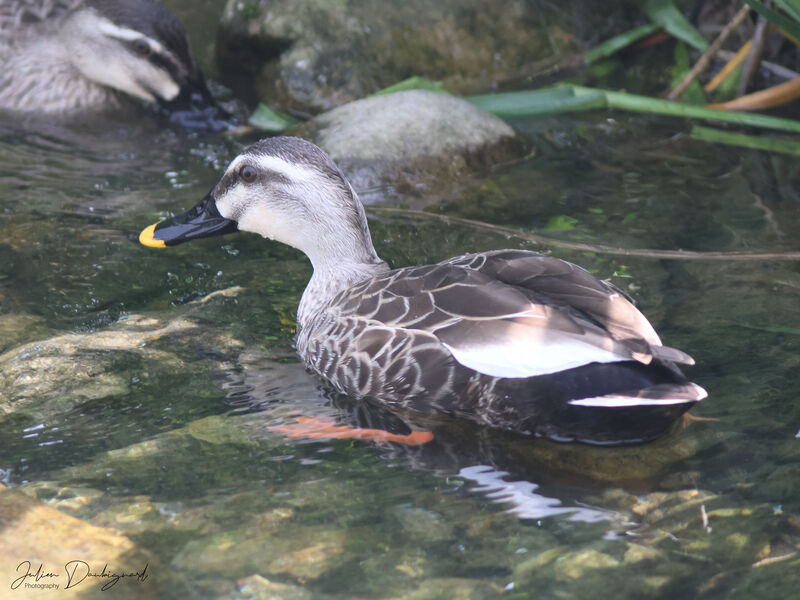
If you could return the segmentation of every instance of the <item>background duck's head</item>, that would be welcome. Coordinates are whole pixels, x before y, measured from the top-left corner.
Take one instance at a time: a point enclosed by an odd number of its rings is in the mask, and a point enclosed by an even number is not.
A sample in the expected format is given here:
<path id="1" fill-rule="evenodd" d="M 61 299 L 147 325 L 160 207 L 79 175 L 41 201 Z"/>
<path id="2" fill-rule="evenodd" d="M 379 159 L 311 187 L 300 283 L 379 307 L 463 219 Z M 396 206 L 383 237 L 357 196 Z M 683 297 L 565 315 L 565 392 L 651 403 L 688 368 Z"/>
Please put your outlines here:
<path id="1" fill-rule="evenodd" d="M 120 91 L 149 103 L 156 103 L 174 122 L 194 128 L 221 129 L 228 125 L 222 122 L 227 116 L 215 103 L 206 85 L 203 75 L 195 63 L 183 25 L 168 9 L 153 0 L 87 0 L 84 6 L 69 16 L 60 33 L 73 64 L 85 77 L 94 82 Z"/>
<path id="2" fill-rule="evenodd" d="M 374 251 L 363 206 L 339 169 L 326 153 L 312 143 L 294 137 L 276 137 L 259 141 L 248 148 L 233 160 L 218 183 L 202 202 L 188 212 L 151 226 L 142 232 L 139 240 L 145 245 L 159 247 L 175 245 L 192 239 L 217 235 L 237 230 L 254 232 L 302 250 L 316 266 L 335 261 L 368 264 L 382 263 Z"/>

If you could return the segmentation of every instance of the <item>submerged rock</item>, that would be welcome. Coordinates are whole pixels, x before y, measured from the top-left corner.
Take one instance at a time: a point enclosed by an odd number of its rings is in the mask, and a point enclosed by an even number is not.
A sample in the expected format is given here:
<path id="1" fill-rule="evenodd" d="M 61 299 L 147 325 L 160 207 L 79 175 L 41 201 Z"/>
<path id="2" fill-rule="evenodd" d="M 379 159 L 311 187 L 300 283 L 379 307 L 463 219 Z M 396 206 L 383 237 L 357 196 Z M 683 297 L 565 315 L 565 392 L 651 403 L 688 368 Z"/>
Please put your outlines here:
<path id="1" fill-rule="evenodd" d="M 5 400 L 0 406 L 0 411 L 30 410 L 38 414 L 48 406 L 56 411 L 67 409 L 79 401 L 127 393 L 130 377 L 117 363 L 129 352 L 136 352 L 162 363 L 177 367 L 180 361 L 175 357 L 163 352 L 142 348 L 145 344 L 171 332 L 192 329 L 195 325 L 185 320 L 178 320 L 166 325 L 158 321 L 141 317 L 129 317 L 108 330 L 86 334 L 68 334 L 26 344 L 0 356 L 0 394 Z"/>
<path id="2" fill-rule="evenodd" d="M 342 563 L 346 539 L 343 530 L 333 530 L 324 525 L 312 527 L 294 524 L 290 515 L 284 520 L 279 518 L 267 524 L 256 515 L 240 527 L 188 542 L 174 559 L 171 565 L 200 577 L 213 576 L 231 576 L 242 577 L 255 573 L 262 575 L 281 575 L 305 581 L 317 579 Z"/>
<path id="3" fill-rule="evenodd" d="M 64 334 L 15 347 L 0 355 L 0 413 L 23 412 L 36 419 L 47 420 L 54 414 L 68 410 L 85 401 L 129 394 L 133 386 L 141 380 L 188 370 L 188 359 L 192 354 L 156 349 L 150 344 L 166 336 L 189 337 L 195 346 L 211 345 L 219 356 L 241 347 L 241 342 L 188 318 L 201 304 L 186 309 L 184 314 L 166 322 L 150 316 L 129 315 L 108 328 L 92 332 Z"/>
<path id="4" fill-rule="evenodd" d="M 309 600 L 312 596 L 311 592 L 299 586 L 282 583 L 274 582 L 260 575 L 253 575 L 240 579 L 237 583 L 239 588 L 236 593 L 226 597 L 222 600 L 251 600 Z"/>
<path id="5" fill-rule="evenodd" d="M 423 543 L 447 541 L 455 537 L 453 527 L 441 514 L 424 508 L 407 505 L 398 505 L 389 512 L 396 522 L 398 530 L 405 536 L 415 543 Z"/>
<path id="6" fill-rule="evenodd" d="M 7 567 L 11 589 L 10 596 L 21 598 L 43 597 L 48 592 L 60 598 L 94 598 L 109 594 L 116 598 L 126 599 L 158 597 L 165 574 L 152 555 L 138 547 L 129 538 L 65 514 L 22 493 L 10 491 L 0 491 L 0 562 Z M 88 572 L 101 575 L 105 573 L 130 574 L 113 584 L 110 576 L 85 576 Z M 103 585 L 113 585 L 104 592 L 100 590 Z M 173 577 L 170 582 L 171 587 L 176 584 Z"/>
<path id="7" fill-rule="evenodd" d="M 588 502 L 609 506 L 617 505 L 620 512 L 629 516 L 623 527 L 624 537 L 608 536 L 604 539 L 588 542 L 578 549 L 564 544 L 541 551 L 514 567 L 512 578 L 518 591 L 524 592 L 559 587 L 565 598 L 593 597 L 597 590 L 612 580 L 616 582 L 615 598 L 674 597 L 684 589 L 699 590 L 698 597 L 715 597 L 724 590 L 732 589 L 748 568 L 751 575 L 756 570 L 796 560 L 797 537 L 787 535 L 774 508 L 764 505 L 735 506 L 738 502 L 703 490 L 692 489 L 636 495 L 610 489 L 597 499 L 588 498 Z M 697 586 L 698 564 L 707 575 L 706 583 Z M 764 578 L 747 576 L 747 580 L 760 581 Z"/>
<path id="8" fill-rule="evenodd" d="M 365 202 L 388 198 L 394 189 L 406 194 L 430 196 L 460 180 L 497 164 L 520 158 L 525 153 L 526 144 L 504 121 L 479 109 L 465 101 L 447 94 L 421 90 L 411 90 L 367 98 L 350 103 L 320 115 L 300 128 L 295 134 L 317 143 L 337 162 Z"/>
<path id="9" fill-rule="evenodd" d="M 48 329 L 43 318 L 38 316 L 21 314 L 6 314 L 0 316 L 0 353 L 18 344 L 40 336 L 46 333 Z"/>
<path id="10" fill-rule="evenodd" d="M 223 70 L 242 69 L 252 72 L 261 100 L 315 113 L 360 98 L 414 75 L 443 81 L 448 90 L 457 93 L 484 92 L 499 82 L 516 81 L 544 72 L 566 54 L 576 51 L 575 35 L 592 43 L 624 30 L 630 20 L 623 6 L 614 5 L 594 14 L 581 2 L 550 4 L 508 0 L 500 4 L 487 0 L 460 0 L 388 2 L 369 0 L 320 2 L 316 0 L 273 0 L 267 3 L 229 0 L 223 14 L 218 52 Z"/>
<path id="11" fill-rule="evenodd" d="M 423 581 L 416 590 L 394 597 L 397 600 L 487 600 L 501 597 L 503 591 L 500 587 L 489 582 L 478 579 L 462 578 L 433 578 Z"/>

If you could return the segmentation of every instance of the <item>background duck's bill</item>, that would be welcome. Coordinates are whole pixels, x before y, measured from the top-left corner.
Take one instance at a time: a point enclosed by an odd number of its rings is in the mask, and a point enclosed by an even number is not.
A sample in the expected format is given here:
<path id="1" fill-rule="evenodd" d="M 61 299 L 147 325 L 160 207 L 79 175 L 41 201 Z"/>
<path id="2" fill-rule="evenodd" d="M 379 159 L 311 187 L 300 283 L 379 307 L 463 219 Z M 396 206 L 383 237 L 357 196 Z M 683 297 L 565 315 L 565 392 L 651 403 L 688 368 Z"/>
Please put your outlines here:
<path id="1" fill-rule="evenodd" d="M 201 75 L 199 78 L 184 85 L 177 97 L 170 101 L 161 103 L 159 110 L 164 117 L 168 118 L 171 123 L 186 129 L 215 132 L 228 130 L 234 128 L 236 124 L 232 115 L 223 109 L 216 103 Z"/>
<path id="2" fill-rule="evenodd" d="M 195 239 L 231 233 L 239 230 L 236 222 L 226 219 L 219 214 L 213 197 L 209 194 L 195 207 L 184 213 L 152 225 L 142 231 L 138 240 L 144 245 L 152 247 L 163 247 L 172 246 Z"/>

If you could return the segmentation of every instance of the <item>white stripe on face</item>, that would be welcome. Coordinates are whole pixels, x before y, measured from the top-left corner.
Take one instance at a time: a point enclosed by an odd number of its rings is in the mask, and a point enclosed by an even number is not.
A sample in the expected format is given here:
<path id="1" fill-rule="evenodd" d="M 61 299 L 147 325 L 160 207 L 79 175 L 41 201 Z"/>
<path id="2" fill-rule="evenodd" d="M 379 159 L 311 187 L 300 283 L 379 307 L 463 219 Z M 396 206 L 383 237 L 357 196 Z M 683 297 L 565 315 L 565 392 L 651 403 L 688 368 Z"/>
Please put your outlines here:
<path id="1" fill-rule="evenodd" d="M 290 181 L 294 184 L 307 184 L 319 178 L 319 174 L 316 170 L 293 163 L 276 156 L 266 155 L 257 156 L 244 157 L 242 162 L 247 162 L 254 158 L 259 167 L 265 171 L 272 171 L 281 175 Z"/>
<path id="2" fill-rule="evenodd" d="M 164 46 L 159 42 L 145 35 L 138 31 L 132 29 L 119 27 L 106 19 L 100 19 L 98 23 L 98 30 L 106 36 L 125 41 L 134 41 L 140 39 L 146 40 L 150 46 L 151 50 L 161 55 L 167 55 Z"/>

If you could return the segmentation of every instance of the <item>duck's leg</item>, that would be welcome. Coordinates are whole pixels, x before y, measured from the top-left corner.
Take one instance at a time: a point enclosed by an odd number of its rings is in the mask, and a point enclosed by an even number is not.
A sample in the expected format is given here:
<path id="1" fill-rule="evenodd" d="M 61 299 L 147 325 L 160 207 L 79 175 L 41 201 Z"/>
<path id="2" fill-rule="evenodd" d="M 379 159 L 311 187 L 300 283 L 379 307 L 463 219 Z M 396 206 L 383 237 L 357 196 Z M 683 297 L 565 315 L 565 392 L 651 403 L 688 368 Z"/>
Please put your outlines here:
<path id="1" fill-rule="evenodd" d="M 718 418 L 698 417 L 687 412 L 682 415 L 682 421 L 681 428 L 686 428 L 690 424 L 694 422 L 715 422 L 720 420 Z"/>
<path id="2" fill-rule="evenodd" d="M 394 434 L 384 430 L 354 427 L 338 424 L 331 419 L 305 416 L 297 416 L 295 424 L 269 427 L 271 431 L 284 434 L 291 438 L 302 438 L 317 439 L 321 438 L 336 439 L 360 439 L 378 442 L 392 442 L 412 446 L 421 445 L 433 440 L 433 434 L 429 432 L 415 431 L 405 435 Z"/>

